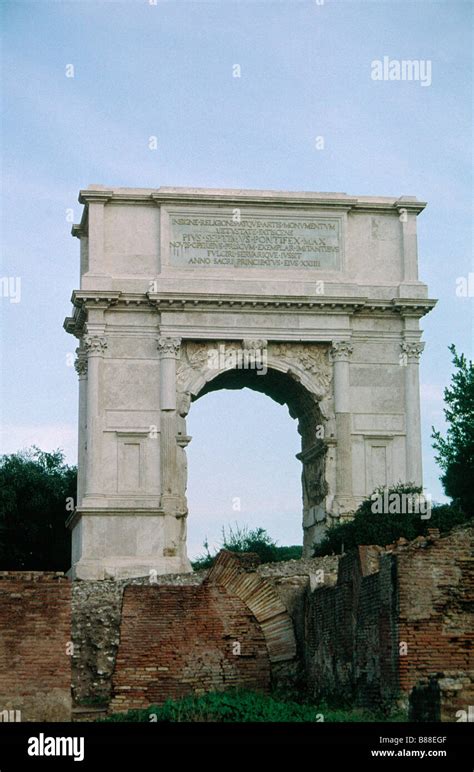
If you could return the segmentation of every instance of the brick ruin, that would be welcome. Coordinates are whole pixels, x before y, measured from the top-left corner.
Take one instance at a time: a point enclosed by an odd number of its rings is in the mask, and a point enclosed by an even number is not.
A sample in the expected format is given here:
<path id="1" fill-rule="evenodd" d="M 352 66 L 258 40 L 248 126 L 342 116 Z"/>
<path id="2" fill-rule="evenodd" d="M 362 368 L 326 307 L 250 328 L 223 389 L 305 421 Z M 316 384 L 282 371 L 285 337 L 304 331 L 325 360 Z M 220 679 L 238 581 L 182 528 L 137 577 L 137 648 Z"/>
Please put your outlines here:
<path id="1" fill-rule="evenodd" d="M 456 529 L 447 537 L 435 540 L 428 549 L 404 548 L 398 555 L 398 583 L 399 605 L 398 624 L 400 641 L 406 641 L 408 650 L 412 654 L 400 658 L 400 689 L 404 693 L 423 690 L 428 682 L 439 692 L 439 714 L 442 720 L 451 720 L 460 711 L 468 711 L 470 706 L 474 706 L 474 588 L 473 553 L 474 529 L 469 529 Z M 431 701 L 428 693 L 427 701 L 418 701 L 422 717 Z M 418 705 L 412 704 L 413 715 L 418 716 Z"/>
<path id="2" fill-rule="evenodd" d="M 411 719 L 457 721 L 474 705 L 473 626 L 474 581 L 472 568 L 474 528 L 463 526 L 442 537 L 435 531 L 410 543 L 402 540 L 388 548 L 364 547 L 346 555 L 258 565 L 252 556 L 240 556 L 223 551 L 210 571 L 118 581 L 70 581 L 60 574 L 35 572 L 0 572 L 0 720 L 89 720 L 96 715 L 159 703 L 170 697 L 235 686 L 268 692 L 274 685 L 317 701 L 344 698 L 352 705 L 383 709 L 401 705 L 409 708 Z"/>
<path id="3" fill-rule="evenodd" d="M 71 583 L 61 573 L 47 572 L 20 572 L 0 571 L 0 720 L 24 720 L 65 721 L 71 718 Z"/>

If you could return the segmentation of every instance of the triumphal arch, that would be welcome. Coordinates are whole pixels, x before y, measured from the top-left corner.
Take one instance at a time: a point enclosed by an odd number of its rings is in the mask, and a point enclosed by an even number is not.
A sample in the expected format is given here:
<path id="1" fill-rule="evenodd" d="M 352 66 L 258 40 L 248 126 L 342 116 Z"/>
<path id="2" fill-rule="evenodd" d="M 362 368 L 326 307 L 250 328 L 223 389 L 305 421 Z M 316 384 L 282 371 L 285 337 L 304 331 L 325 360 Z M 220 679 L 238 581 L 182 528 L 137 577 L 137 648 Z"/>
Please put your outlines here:
<path id="1" fill-rule="evenodd" d="M 190 571 L 186 550 L 187 415 L 194 401 L 212 390 L 250 387 L 287 406 L 301 437 L 303 544 L 307 556 L 329 525 L 347 517 L 375 487 L 400 481 L 422 483 L 418 365 L 423 346 L 418 320 L 434 306 L 418 277 L 416 218 L 426 205 L 410 195 L 393 198 L 324 193 L 179 188 L 133 189 L 93 185 L 79 194 L 84 208 L 80 224 L 73 226 L 73 235 L 80 239 L 81 288 L 73 293 L 74 314 L 65 320 L 65 328 L 78 339 L 76 367 L 79 378 L 79 446 L 77 507 L 69 522 L 72 533 L 72 575 L 86 579 Z"/>

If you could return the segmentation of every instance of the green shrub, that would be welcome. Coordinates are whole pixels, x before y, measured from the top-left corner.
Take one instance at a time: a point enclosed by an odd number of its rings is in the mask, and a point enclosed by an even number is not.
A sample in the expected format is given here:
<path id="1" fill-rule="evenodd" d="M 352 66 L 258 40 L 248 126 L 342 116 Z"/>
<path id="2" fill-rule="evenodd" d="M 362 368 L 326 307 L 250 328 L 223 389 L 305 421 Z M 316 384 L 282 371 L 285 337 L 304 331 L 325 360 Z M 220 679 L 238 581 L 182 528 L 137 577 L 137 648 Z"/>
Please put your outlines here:
<path id="1" fill-rule="evenodd" d="M 162 706 L 151 706 L 146 709 L 129 711 L 125 713 L 114 714 L 103 720 L 113 722 L 221 722 L 225 723 L 258 722 L 288 722 L 367 721 L 407 720 L 403 714 L 394 714 L 389 719 L 381 713 L 359 710 L 329 709 L 324 705 L 318 706 L 287 701 L 278 700 L 271 696 L 249 691 L 232 690 L 224 692 L 212 692 L 197 696 L 190 696 L 177 700 L 168 699 Z"/>
<path id="2" fill-rule="evenodd" d="M 280 562 L 284 561 L 302 559 L 302 546 L 293 545 L 291 546 L 276 546 L 274 549 L 274 558 L 271 562 Z"/>
<path id="3" fill-rule="evenodd" d="M 240 527 L 236 525 L 234 531 L 230 525 L 228 534 L 224 526 L 222 530 L 221 549 L 226 549 L 233 552 L 252 552 L 258 555 L 262 563 L 266 563 L 301 558 L 302 554 L 302 547 L 296 546 L 287 546 L 279 547 L 276 543 L 262 527 L 250 531 L 246 526 Z M 207 568 L 211 566 L 217 554 L 218 550 L 211 555 L 207 540 L 204 542 L 205 554 L 197 558 L 192 564 L 195 570 Z"/>
<path id="4" fill-rule="evenodd" d="M 370 497 L 363 501 L 356 511 L 353 520 L 329 528 L 322 542 L 314 547 L 314 556 L 321 556 L 331 554 L 339 554 L 360 545 L 376 545 L 385 546 L 392 543 L 402 537 L 411 540 L 420 535 L 425 535 L 430 528 L 439 528 L 441 533 L 445 533 L 455 526 L 471 521 L 473 517 L 469 517 L 453 505 L 448 504 L 438 505 L 434 504 L 431 509 L 431 516 L 425 520 L 417 512 L 392 514 L 388 512 L 380 513 L 372 510 L 374 499 Z M 420 495 L 423 489 L 409 484 L 399 484 L 388 488 L 387 493 Z M 383 496 L 384 488 L 377 488 L 372 495 L 379 493 Z"/>

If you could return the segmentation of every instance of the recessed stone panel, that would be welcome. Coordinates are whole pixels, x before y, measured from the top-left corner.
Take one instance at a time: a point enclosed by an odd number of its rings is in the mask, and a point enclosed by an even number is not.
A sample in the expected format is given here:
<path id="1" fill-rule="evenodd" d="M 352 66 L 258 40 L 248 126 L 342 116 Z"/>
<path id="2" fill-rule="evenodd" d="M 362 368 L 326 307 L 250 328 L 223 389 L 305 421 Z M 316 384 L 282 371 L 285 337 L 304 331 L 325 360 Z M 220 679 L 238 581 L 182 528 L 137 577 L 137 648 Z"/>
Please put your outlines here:
<path id="1" fill-rule="evenodd" d="M 305 212 L 283 213 L 274 210 L 267 212 L 249 212 L 233 208 L 226 211 L 207 209 L 168 210 L 169 224 L 168 260 L 171 266 L 190 269 L 209 268 L 214 270 L 237 269 L 265 269 L 322 270 L 339 271 L 342 265 L 343 253 L 342 221 L 340 217 L 317 215 Z"/>

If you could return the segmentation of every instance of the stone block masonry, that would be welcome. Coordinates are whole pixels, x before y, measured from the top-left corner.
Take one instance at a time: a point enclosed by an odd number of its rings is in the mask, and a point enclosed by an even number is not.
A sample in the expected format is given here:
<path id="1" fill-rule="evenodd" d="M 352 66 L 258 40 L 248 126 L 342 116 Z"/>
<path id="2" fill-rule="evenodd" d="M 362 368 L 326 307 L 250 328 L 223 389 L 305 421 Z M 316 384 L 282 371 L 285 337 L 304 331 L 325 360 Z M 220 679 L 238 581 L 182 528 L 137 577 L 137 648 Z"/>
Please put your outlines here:
<path id="1" fill-rule="evenodd" d="M 151 569 L 160 574 L 192 572 L 186 549 L 188 447 L 187 417 L 197 400 L 214 390 L 250 388 L 287 407 L 301 438 L 303 557 L 309 558 L 329 527 L 350 516 L 377 485 L 388 486 L 407 477 L 421 485 L 422 476 L 418 368 L 423 346 L 419 321 L 436 303 L 418 276 L 416 221 L 426 204 L 411 196 L 373 197 L 318 192 L 183 188 L 133 189 L 92 185 L 79 193 L 84 212 L 71 231 L 80 241 L 80 287 L 73 292 L 73 311 L 63 325 L 78 343 L 76 367 L 79 378 L 79 439 L 77 507 L 67 522 L 72 532 L 71 577 L 87 580 L 122 579 L 145 576 Z"/>
<path id="2" fill-rule="evenodd" d="M 38 721 L 69 721 L 71 717 L 71 583 L 62 573 L 44 572 L 15 572 L 1 571 L 0 576 L 0 719 L 5 720 Z"/>

